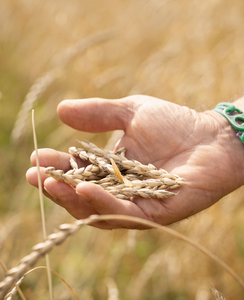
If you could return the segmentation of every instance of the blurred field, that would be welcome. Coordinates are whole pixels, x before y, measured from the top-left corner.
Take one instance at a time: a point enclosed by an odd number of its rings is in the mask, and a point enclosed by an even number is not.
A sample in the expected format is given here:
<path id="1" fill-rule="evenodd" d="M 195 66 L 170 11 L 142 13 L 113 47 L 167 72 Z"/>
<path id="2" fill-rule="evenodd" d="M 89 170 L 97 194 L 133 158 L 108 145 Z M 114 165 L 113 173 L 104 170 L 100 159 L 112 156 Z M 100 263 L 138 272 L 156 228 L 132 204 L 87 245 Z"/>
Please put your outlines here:
<path id="1" fill-rule="evenodd" d="M 240 0 L 207 0 L 203 1 L 171 0 L 128 0 L 118 1 L 80 0 L 60 1 L 0 0 L 0 181 L 0 257 L 9 268 L 14 267 L 21 258 L 30 252 L 33 245 L 42 241 L 41 221 L 37 190 L 27 184 L 24 173 L 30 166 L 29 157 L 33 149 L 30 112 L 20 119 L 18 115 L 23 101 L 36 80 L 51 71 L 51 83 L 44 82 L 43 92 L 36 97 L 38 82 L 28 96 L 36 113 L 36 125 L 39 147 L 50 147 L 65 151 L 71 146 L 76 145 L 75 139 L 88 139 L 104 148 L 111 133 L 99 134 L 78 133 L 60 123 L 56 114 L 56 106 L 62 99 L 98 97 L 116 98 L 134 94 L 146 94 L 191 107 L 199 111 L 211 109 L 218 103 L 240 95 L 244 89 L 244 2 Z M 211 285 L 222 292 L 226 299 L 243 300 L 244 293 L 236 282 L 217 265 L 191 247 L 155 230 L 142 232 L 120 230 L 107 232 L 87 227 L 51 253 L 51 267 L 65 278 L 81 299 L 92 300 L 102 299 L 185 300 L 212 300 Z M 223 259 L 244 279 L 244 225 L 243 188 L 219 201 L 214 207 L 172 227 L 196 240 Z M 39 270 L 27 276 L 21 286 L 27 299 L 48 299 L 46 272 Z M 61 223 L 74 221 L 63 209 L 46 200 L 45 204 L 48 233 L 52 233 Z M 70 292 L 57 278 L 53 276 L 55 299 L 63 300 L 74 299 Z M 115 287 L 119 298 L 108 296 L 108 291 Z M 15 127 L 15 142 L 10 138 Z M 0 269 L 0 280 L 5 275 Z M 44 265 L 44 259 L 38 263 Z"/>

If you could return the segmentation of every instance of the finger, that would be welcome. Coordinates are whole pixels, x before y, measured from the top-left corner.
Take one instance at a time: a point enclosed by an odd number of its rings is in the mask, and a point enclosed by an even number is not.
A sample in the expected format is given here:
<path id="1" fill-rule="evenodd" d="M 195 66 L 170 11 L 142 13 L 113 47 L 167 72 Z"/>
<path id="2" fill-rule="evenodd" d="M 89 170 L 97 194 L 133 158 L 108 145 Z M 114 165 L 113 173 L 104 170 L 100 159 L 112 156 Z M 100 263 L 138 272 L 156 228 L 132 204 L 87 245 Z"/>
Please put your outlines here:
<path id="1" fill-rule="evenodd" d="M 28 169 L 26 173 L 26 178 L 28 182 L 32 185 L 36 187 L 38 187 L 38 179 L 37 168 L 35 167 L 31 167 L 33 168 Z M 49 176 L 46 174 L 45 173 L 45 169 L 46 168 L 40 167 L 40 172 L 42 184 Z"/>
<path id="2" fill-rule="evenodd" d="M 61 169 L 67 172 L 70 168 L 70 159 L 71 155 L 67 153 L 60 152 L 52 149 L 46 148 L 38 150 L 38 154 L 40 166 L 45 167 L 49 167 L 51 166 L 56 168 L 54 169 Z M 33 166 L 36 166 L 36 155 L 35 150 L 31 155 L 31 162 Z"/>
<path id="3" fill-rule="evenodd" d="M 64 170 L 64 172 L 68 171 L 71 167 L 70 164 L 70 158 L 72 157 L 77 161 L 78 165 L 78 167 L 83 167 L 88 165 L 88 163 L 83 161 L 80 159 L 76 157 L 75 158 L 71 155 L 67 153 L 57 151 L 52 149 L 46 148 L 38 150 L 38 154 L 40 166 L 44 167 L 48 167 L 52 166 L 56 169 Z M 31 155 L 31 161 L 32 165 L 36 166 L 36 155 L 35 150 Z"/>
<path id="4" fill-rule="evenodd" d="M 119 100 L 109 100 L 94 98 L 95 99 L 72 100 L 65 100 L 60 103 L 57 110 L 59 116 L 62 121 L 66 124 L 78 130 L 89 132 L 102 132 L 114 130 L 125 130 L 128 124 L 132 119 L 134 114 L 132 106 L 132 101 Z"/>
<path id="5" fill-rule="evenodd" d="M 38 172 L 36 167 L 31 167 L 26 173 L 26 178 L 28 182 L 32 185 L 36 187 L 39 187 L 38 178 Z M 45 168 L 40 167 L 40 171 L 42 186 L 42 191 L 45 196 L 49 198 L 55 202 L 56 196 L 54 195 L 52 195 L 46 191 L 44 185 L 44 181 L 50 176 L 45 173 Z"/>
<path id="6" fill-rule="evenodd" d="M 64 208 L 74 217 L 78 219 L 83 219 L 89 217 L 90 215 L 97 214 L 97 211 L 79 196 L 73 188 L 66 184 L 49 177 L 45 180 L 44 185 L 44 191 L 47 196 L 54 202 L 60 206 Z M 104 229 L 108 229 L 112 227 L 105 222 L 97 222 L 92 224 L 92 226 L 97 227 Z"/>
<path id="7" fill-rule="evenodd" d="M 147 219 L 147 217 L 140 208 L 131 201 L 118 199 L 106 191 L 101 187 L 97 185 L 88 182 L 84 182 L 77 185 L 76 190 L 77 194 L 80 196 L 101 215 L 106 214 L 135 216 L 140 218 Z M 106 222 L 111 225 L 115 228 L 136 228 L 141 229 L 146 227 L 134 222 L 125 221 L 117 220 L 111 220 Z"/>

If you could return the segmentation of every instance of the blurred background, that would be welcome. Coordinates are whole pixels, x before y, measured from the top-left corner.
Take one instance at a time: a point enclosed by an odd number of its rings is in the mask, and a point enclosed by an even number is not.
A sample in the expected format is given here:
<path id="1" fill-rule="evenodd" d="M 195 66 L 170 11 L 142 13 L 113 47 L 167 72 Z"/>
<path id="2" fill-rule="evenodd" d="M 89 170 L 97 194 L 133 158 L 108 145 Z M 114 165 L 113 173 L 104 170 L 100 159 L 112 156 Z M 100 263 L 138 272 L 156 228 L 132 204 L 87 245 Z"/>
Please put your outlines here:
<path id="1" fill-rule="evenodd" d="M 244 91 L 244 2 L 240 0 L 170 0 L 105 0 L 72 0 L 68 1 L 32 0 L 0 0 L 0 204 L 0 256 L 8 268 L 14 267 L 22 257 L 28 254 L 34 244 L 42 241 L 42 230 L 39 204 L 38 191 L 26 183 L 25 172 L 30 166 L 29 157 L 33 149 L 30 109 L 35 108 L 36 129 L 39 147 L 48 147 L 67 152 L 70 146 L 77 146 L 75 139 L 87 139 L 104 148 L 112 133 L 94 134 L 76 132 L 61 123 L 56 114 L 56 107 L 61 100 L 69 98 L 87 98 L 92 97 L 117 98 L 135 94 L 147 94 L 201 111 L 214 108 L 217 103 L 238 97 Z M 189 300 L 214 300 L 211 290 L 213 286 L 221 292 L 226 299 L 244 299 L 244 292 L 234 280 L 215 263 L 190 246 L 156 230 L 142 232 L 122 230 L 106 231 L 86 227 L 62 245 L 54 249 L 50 255 L 51 267 L 65 278 L 81 299 L 92 300 L 102 299 Z M 243 189 L 239 189 L 204 212 L 172 226 L 176 230 L 199 242 L 224 260 L 244 279 L 244 224 Z M 48 299 L 48 288 L 45 270 L 38 270 L 27 276 L 21 286 L 27 299 Z M 45 205 L 48 234 L 54 232 L 60 223 L 75 221 L 65 210 L 46 199 Z M 75 298 L 57 277 L 53 277 L 55 299 L 64 300 Z M 0 269 L 0 279 L 4 279 L 4 272 Z M 38 265 L 44 265 L 45 261 L 41 260 Z"/>

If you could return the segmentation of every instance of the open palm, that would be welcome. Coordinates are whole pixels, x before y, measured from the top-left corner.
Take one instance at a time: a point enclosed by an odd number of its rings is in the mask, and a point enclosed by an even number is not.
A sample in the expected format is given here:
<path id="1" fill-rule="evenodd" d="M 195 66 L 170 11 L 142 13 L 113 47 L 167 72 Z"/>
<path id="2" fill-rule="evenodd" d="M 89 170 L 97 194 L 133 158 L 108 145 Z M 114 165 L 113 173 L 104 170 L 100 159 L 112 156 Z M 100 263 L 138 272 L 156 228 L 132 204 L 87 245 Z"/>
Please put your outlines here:
<path id="1" fill-rule="evenodd" d="M 58 108 L 58 114 L 63 122 L 76 129 L 89 132 L 102 132 L 119 129 L 124 130 L 125 134 L 115 148 L 126 147 L 126 155 L 128 159 L 135 159 L 145 164 L 152 163 L 158 168 L 162 168 L 170 172 L 178 175 L 186 180 L 187 186 L 181 187 L 177 196 L 164 199 L 153 199 L 135 198 L 133 202 L 117 199 L 99 186 L 87 182 L 79 184 L 75 190 L 63 183 L 56 181 L 52 178 L 47 178 L 42 168 L 42 179 L 46 195 L 58 204 L 62 206 L 75 217 L 79 219 L 87 217 L 92 214 L 121 214 L 135 216 L 150 220 L 165 225 L 181 220 L 208 207 L 230 192 L 241 186 L 242 180 L 240 175 L 242 171 L 240 167 L 243 160 L 243 146 L 226 120 L 220 114 L 213 112 L 198 113 L 186 107 L 180 106 L 173 103 L 146 96 L 132 96 L 117 100 L 104 100 L 100 99 L 78 100 L 68 100 L 61 102 Z M 50 166 L 60 169 L 69 170 L 69 155 L 50 149 L 41 149 L 39 153 L 41 166 L 45 167 Z M 140 225 L 121 221 L 98 222 L 94 225 L 101 228 L 116 228 L 120 227 L 135 228 L 140 228 Z M 27 173 L 27 178 L 30 183 L 37 187 L 37 168 L 31 168 Z M 35 166 L 35 154 L 31 159 Z"/>

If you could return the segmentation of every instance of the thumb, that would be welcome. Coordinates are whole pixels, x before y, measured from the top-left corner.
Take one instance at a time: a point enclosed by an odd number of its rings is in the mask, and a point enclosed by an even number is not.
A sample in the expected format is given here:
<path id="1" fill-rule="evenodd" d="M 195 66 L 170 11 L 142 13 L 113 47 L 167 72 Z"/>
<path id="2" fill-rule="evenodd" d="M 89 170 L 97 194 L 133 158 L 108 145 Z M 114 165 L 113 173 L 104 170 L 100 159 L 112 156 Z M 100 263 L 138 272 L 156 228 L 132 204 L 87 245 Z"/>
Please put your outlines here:
<path id="1" fill-rule="evenodd" d="M 77 185 L 76 189 L 76 193 L 81 197 L 100 215 L 108 214 L 115 215 L 124 215 L 133 216 L 144 219 L 147 219 L 147 217 L 144 213 L 141 208 L 131 201 L 119 199 L 110 194 L 109 192 L 104 190 L 102 187 L 89 182 L 82 182 Z M 110 228 L 134 228 L 141 229 L 146 227 L 135 222 L 127 221 L 115 220 L 111 220 L 106 222 L 111 225 Z"/>
<path id="2" fill-rule="evenodd" d="M 133 118 L 134 114 L 131 101 L 127 101 L 123 99 L 115 100 L 110 100 L 95 98 L 90 99 L 68 100 L 62 101 L 58 106 L 57 111 L 60 118 L 62 122 L 78 130 L 87 132 L 96 133 L 115 130 L 123 130 L 125 131 L 128 124 Z"/>

